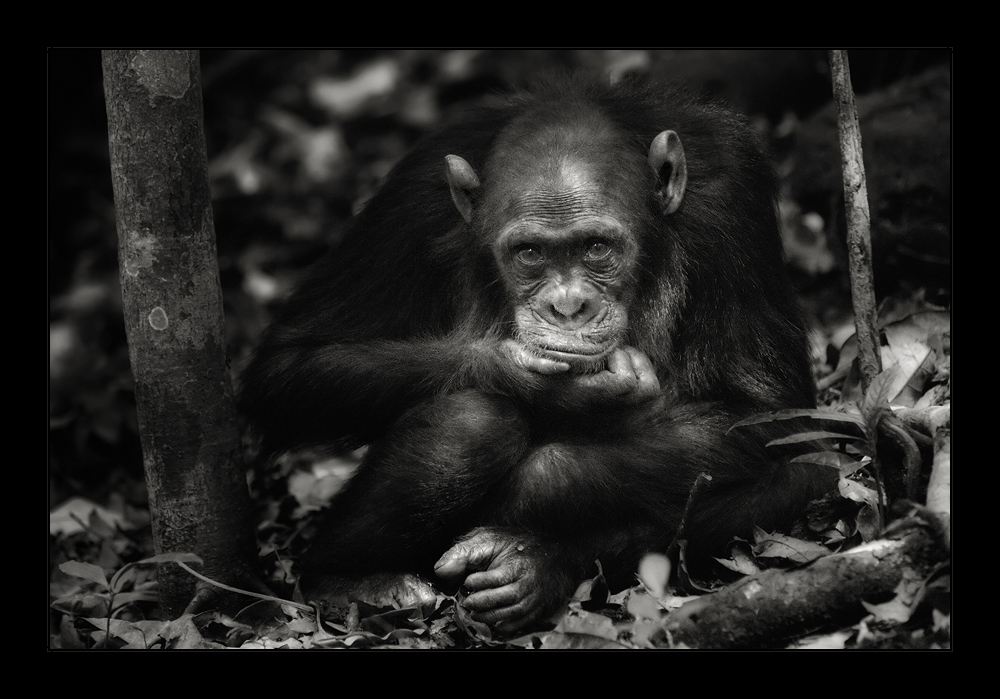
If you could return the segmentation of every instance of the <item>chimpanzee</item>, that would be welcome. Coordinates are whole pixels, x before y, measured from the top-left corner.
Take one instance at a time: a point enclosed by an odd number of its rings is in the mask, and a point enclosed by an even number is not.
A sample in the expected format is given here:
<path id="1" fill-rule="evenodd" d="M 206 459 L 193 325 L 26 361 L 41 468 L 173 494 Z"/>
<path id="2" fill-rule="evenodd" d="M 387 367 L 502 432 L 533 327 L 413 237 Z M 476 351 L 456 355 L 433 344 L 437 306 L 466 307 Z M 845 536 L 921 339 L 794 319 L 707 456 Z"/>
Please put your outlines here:
<path id="1" fill-rule="evenodd" d="M 768 428 L 728 430 L 736 420 L 759 411 L 815 405 L 803 324 L 785 275 L 776 217 L 776 178 L 758 138 L 744 119 L 676 90 L 563 80 L 472 113 L 428 138 L 399 163 L 357 218 L 342 243 L 315 268 L 264 337 L 242 380 L 242 406 L 268 454 L 308 445 L 371 446 L 356 474 L 336 499 L 304 559 L 303 590 L 314 598 L 347 596 L 373 603 L 421 604 L 433 600 L 432 579 L 463 583 L 472 616 L 506 633 L 525 629 L 565 600 L 598 559 L 611 583 L 627 586 L 643 553 L 668 549 L 681 527 L 689 561 L 720 555 L 733 536 L 787 525 L 807 502 L 828 490 L 832 480 L 812 467 L 777 460 L 764 450 Z"/>

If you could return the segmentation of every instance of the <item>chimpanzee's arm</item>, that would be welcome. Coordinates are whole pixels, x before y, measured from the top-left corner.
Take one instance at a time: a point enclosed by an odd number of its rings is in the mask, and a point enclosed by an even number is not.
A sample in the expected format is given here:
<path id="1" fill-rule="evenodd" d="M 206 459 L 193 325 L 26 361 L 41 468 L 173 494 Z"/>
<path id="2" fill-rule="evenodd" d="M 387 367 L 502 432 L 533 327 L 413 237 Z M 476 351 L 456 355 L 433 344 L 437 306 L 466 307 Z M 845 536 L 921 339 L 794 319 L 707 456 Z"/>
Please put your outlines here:
<path id="1" fill-rule="evenodd" d="M 299 333 L 283 332 L 278 327 L 259 347 L 255 360 L 243 374 L 242 404 L 245 414 L 268 440 L 264 450 L 275 451 L 287 446 L 314 444 L 351 448 L 374 441 L 408 408 L 434 396 L 472 388 L 486 393 L 510 397 L 522 402 L 575 412 L 600 409 L 654 397 L 659 388 L 651 365 L 646 357 L 629 348 L 616 351 L 606 371 L 584 376 L 569 376 L 568 365 L 532 355 L 514 341 L 493 336 L 473 338 L 457 333 L 447 337 L 406 340 L 369 339 L 352 343 L 322 344 Z"/>
<path id="2" fill-rule="evenodd" d="M 318 444 L 349 448 L 372 442 L 386 431 L 405 410 L 440 393 L 476 386 L 492 393 L 509 393 L 518 384 L 510 369 L 514 363 L 499 342 L 471 342 L 454 337 L 414 340 L 369 340 L 350 343 L 324 344 L 272 334 L 261 346 L 253 363 L 243 372 L 242 408 L 256 429 L 269 441 L 263 447 L 271 452 L 285 447 Z"/>

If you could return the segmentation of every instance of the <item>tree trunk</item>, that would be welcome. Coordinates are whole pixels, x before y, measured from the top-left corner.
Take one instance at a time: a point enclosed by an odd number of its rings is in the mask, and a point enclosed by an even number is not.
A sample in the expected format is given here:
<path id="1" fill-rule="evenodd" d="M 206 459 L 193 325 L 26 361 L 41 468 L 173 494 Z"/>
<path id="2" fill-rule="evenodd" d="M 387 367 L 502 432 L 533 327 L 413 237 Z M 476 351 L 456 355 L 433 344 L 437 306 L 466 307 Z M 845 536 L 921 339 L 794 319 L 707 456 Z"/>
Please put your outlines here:
<path id="1" fill-rule="evenodd" d="M 875 299 L 870 232 L 870 215 L 859 122 L 850 75 L 847 52 L 843 50 L 830 50 L 829 55 L 837 113 L 844 186 L 850 276 L 857 335 L 858 355 L 862 392 L 867 392 L 869 385 L 882 370 L 879 337 L 876 321 L 877 304 Z"/>
<path id="2" fill-rule="evenodd" d="M 222 582 L 245 581 L 257 564 L 252 515 L 226 353 L 221 292 L 207 172 L 198 53 L 194 51 L 105 51 L 102 57 L 119 249 L 119 270 L 156 553 L 191 552 L 202 556 L 205 574 Z M 161 605 L 170 619 L 180 614 L 191 600 L 195 580 L 169 563 L 159 570 Z"/>

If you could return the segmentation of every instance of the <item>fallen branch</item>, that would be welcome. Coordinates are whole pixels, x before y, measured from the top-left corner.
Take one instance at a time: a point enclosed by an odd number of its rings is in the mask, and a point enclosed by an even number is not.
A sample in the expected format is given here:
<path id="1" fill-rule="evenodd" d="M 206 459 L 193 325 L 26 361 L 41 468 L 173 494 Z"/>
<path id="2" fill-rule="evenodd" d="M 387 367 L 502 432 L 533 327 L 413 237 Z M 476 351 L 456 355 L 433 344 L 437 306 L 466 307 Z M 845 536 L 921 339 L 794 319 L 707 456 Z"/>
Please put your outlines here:
<path id="1" fill-rule="evenodd" d="M 896 411 L 895 415 L 907 428 L 932 440 L 933 444 L 933 464 L 925 502 L 928 510 L 938 516 L 944 530 L 946 543 L 950 550 L 950 504 L 951 500 L 950 483 L 950 405 L 919 408 L 907 408 Z"/>
<path id="2" fill-rule="evenodd" d="M 797 570 L 769 570 L 746 578 L 720 591 L 685 604 L 668 616 L 664 627 L 673 643 L 696 648 L 781 648 L 789 639 L 833 625 L 854 624 L 868 613 L 862 602 L 874 604 L 884 602 L 899 594 L 902 603 L 948 556 L 945 534 L 936 516 L 916 506 L 910 515 L 890 525 L 882 538 L 847 551 L 821 558 Z"/>
<path id="3" fill-rule="evenodd" d="M 950 528 L 950 504 L 951 500 L 950 483 L 950 427 L 937 430 L 934 439 L 934 453 L 932 471 L 927 490 L 927 509 L 934 513 L 941 521 L 944 532 L 944 540 L 949 550 L 951 541 Z"/>

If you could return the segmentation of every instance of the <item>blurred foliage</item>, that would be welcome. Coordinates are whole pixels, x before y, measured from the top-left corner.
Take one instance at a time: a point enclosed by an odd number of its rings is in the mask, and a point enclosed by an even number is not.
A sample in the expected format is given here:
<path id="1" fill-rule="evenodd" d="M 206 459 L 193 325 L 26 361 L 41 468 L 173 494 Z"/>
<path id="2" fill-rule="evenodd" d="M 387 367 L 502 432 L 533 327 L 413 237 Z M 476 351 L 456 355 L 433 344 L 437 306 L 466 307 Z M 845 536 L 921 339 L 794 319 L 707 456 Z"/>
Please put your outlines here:
<path id="1" fill-rule="evenodd" d="M 829 116 L 830 83 L 825 50 L 441 50 L 210 50 L 201 52 L 206 133 L 230 356 L 236 375 L 273 311 L 307 266 L 339 241 L 352 214 L 368 200 L 388 171 L 419 138 L 466 107 L 488 103 L 507 87 L 523 85 L 542 72 L 589 71 L 619 79 L 679 80 L 748 114 L 771 142 L 783 184 L 782 219 L 790 264 L 815 330 L 816 377 L 833 374 L 852 323 L 839 219 L 839 162 L 830 158 L 837 141 Z M 99 51 L 55 49 L 49 53 L 49 235 L 50 409 L 49 476 L 51 506 L 78 495 L 121 511 L 143 504 L 142 465 L 117 277 L 117 249 Z M 881 296 L 932 301 L 931 311 L 950 305 L 950 52 L 923 50 L 850 51 L 852 75 L 862 114 L 866 162 L 871 162 L 877 273 Z M 275 579 L 294 580 L 285 551 L 297 551 L 309 534 L 308 514 L 330 497 L 358 458 L 335 459 L 291 458 L 255 484 L 260 495 L 262 555 L 272 560 Z M 92 643 L 78 618 L 67 643 Z M 411 638 L 439 638 L 432 624 Z M 72 538 L 97 535 L 59 533 L 61 546 Z"/>

